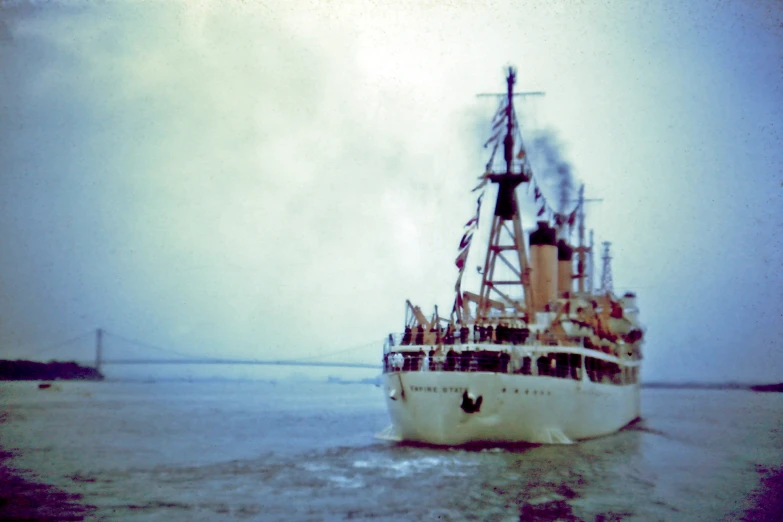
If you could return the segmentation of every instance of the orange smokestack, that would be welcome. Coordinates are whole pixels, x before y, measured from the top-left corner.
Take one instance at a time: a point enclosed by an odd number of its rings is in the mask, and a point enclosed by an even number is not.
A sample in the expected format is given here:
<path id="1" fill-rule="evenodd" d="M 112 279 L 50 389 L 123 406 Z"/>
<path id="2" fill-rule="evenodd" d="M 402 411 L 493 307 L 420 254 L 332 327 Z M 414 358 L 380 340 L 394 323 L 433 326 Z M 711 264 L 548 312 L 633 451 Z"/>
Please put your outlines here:
<path id="1" fill-rule="evenodd" d="M 531 267 L 531 286 L 535 311 L 544 311 L 547 304 L 555 300 L 557 296 L 558 285 L 557 280 L 557 262 L 558 250 L 556 244 L 556 232 L 554 228 L 550 227 L 546 221 L 538 221 L 538 229 L 530 233 Z"/>

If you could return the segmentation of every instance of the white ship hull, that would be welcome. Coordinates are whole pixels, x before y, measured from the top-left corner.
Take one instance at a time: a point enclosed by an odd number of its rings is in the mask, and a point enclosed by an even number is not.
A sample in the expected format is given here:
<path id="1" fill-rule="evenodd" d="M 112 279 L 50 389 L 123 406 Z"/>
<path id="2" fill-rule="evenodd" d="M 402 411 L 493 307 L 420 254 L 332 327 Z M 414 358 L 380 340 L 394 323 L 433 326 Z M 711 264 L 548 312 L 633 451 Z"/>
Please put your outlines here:
<path id="1" fill-rule="evenodd" d="M 595 437 L 615 432 L 640 416 L 639 384 L 616 385 L 593 382 L 587 379 L 577 380 L 543 376 L 498 373 L 425 371 L 385 373 L 383 378 L 387 404 L 394 428 L 384 438 L 403 441 L 412 441 L 440 445 L 458 445 L 473 442 L 569 443 L 576 440 Z M 462 407 L 465 392 L 473 401 L 482 398 L 480 410 L 468 414 Z"/>

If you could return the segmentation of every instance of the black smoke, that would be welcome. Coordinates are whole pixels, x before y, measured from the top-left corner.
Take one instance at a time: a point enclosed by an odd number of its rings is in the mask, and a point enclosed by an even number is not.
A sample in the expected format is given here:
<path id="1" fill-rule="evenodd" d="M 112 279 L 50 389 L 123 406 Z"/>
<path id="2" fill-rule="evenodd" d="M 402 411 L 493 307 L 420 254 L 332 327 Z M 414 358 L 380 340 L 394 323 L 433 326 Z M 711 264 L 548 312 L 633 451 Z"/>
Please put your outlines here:
<path id="1" fill-rule="evenodd" d="M 537 132 L 529 142 L 528 152 L 534 175 L 537 179 L 543 190 L 551 209 L 560 214 L 567 214 L 572 211 L 576 203 L 577 187 L 570 162 L 565 157 L 563 144 L 554 131 L 548 130 Z"/>

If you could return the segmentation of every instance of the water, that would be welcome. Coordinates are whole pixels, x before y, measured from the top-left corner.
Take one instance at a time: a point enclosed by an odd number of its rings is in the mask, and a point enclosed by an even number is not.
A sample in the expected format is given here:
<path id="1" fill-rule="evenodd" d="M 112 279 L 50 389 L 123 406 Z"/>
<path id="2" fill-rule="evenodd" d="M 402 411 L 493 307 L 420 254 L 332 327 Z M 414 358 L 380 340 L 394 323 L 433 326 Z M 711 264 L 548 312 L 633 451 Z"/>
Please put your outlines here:
<path id="1" fill-rule="evenodd" d="M 38 390 L 35 383 L 1 383 L 0 444 L 5 451 L 0 518 L 67 520 L 470 520 L 782 520 L 783 395 L 732 391 L 643 390 L 644 420 L 618 434 L 569 446 L 526 446 L 447 449 L 395 444 L 374 440 L 373 435 L 388 425 L 381 390 L 372 386 L 319 383 L 208 382 L 90 383 L 65 382 L 50 390 Z"/>

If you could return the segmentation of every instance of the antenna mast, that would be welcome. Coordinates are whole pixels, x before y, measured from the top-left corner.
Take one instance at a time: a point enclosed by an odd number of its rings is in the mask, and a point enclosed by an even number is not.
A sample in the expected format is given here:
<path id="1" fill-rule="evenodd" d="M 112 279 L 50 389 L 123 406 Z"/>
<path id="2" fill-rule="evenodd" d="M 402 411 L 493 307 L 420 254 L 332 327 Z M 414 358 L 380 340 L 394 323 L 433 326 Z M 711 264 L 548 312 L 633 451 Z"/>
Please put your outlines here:
<path id="1" fill-rule="evenodd" d="M 601 293 L 608 293 L 613 291 L 613 285 L 611 263 L 610 247 L 611 243 L 607 241 L 608 242 L 603 242 L 604 247 L 603 258 L 601 285 Z"/>
<path id="2" fill-rule="evenodd" d="M 589 291 L 593 291 L 592 282 L 592 253 L 593 247 L 592 230 L 590 234 L 590 246 L 585 245 L 585 211 L 584 204 L 588 202 L 602 202 L 603 198 L 584 199 L 584 184 L 580 186 L 578 202 L 578 217 L 579 225 L 578 229 L 579 241 L 579 245 L 575 250 L 578 254 L 577 267 L 578 291 L 580 294 L 585 292 L 586 264 L 586 255 L 589 254 L 591 261 L 589 275 Z"/>
<path id="3" fill-rule="evenodd" d="M 590 233 L 590 240 L 588 252 L 589 254 L 589 268 L 587 281 L 588 285 L 588 290 L 591 294 L 594 290 L 594 275 L 595 271 L 594 254 L 594 232 L 591 228 Z"/>
<path id="4" fill-rule="evenodd" d="M 513 135 L 513 88 L 516 78 L 516 72 L 513 67 L 509 67 L 507 79 L 507 94 L 506 117 L 506 124 L 507 132 L 504 138 L 504 156 L 506 163 L 506 174 L 511 176 L 513 157 L 513 148 L 514 144 Z"/>

